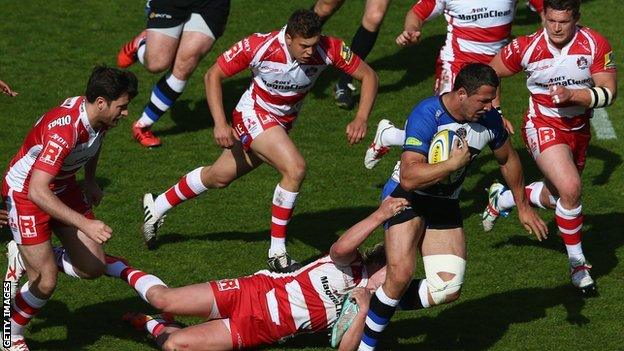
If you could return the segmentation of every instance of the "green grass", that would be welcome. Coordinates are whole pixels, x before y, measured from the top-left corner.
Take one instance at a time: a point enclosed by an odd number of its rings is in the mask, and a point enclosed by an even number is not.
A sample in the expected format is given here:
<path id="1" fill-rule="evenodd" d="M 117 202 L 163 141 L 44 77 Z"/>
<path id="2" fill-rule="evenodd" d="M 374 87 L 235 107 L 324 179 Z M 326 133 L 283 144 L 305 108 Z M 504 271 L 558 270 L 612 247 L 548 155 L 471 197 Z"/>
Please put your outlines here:
<path id="1" fill-rule="evenodd" d="M 582 300 L 569 285 L 564 248 L 555 232 L 552 213 L 542 212 L 553 234 L 542 244 L 524 232 L 514 216 L 500 223 L 492 234 L 482 234 L 478 217 L 485 203 L 483 188 L 500 175 L 489 150 L 479 158 L 465 184 L 462 200 L 469 259 L 462 298 L 456 303 L 423 311 L 397 313 L 382 342 L 383 348 L 398 350 L 456 349 L 535 350 L 621 350 L 624 269 L 618 264 L 624 253 L 624 192 L 621 141 L 593 140 L 583 180 L 587 235 L 583 243 L 600 288 L 600 297 Z M 154 128 L 163 139 L 163 148 L 146 151 L 131 139 L 130 124 L 140 113 L 158 76 L 149 75 L 140 65 L 130 69 L 139 76 L 141 93 L 131 105 L 131 118 L 109 133 L 101 156 L 98 178 L 107 195 L 95 213 L 114 228 L 114 237 L 106 246 L 108 252 L 128 258 L 135 266 L 154 273 L 173 286 L 249 274 L 265 267 L 271 195 L 280 175 L 265 165 L 221 191 L 213 191 L 172 211 L 163 228 L 159 250 L 147 253 L 138 232 L 142 217 L 140 201 L 144 192 L 161 192 L 193 168 L 211 163 L 221 152 L 212 139 L 212 124 L 205 101 L 201 76 L 224 49 L 248 33 L 280 28 L 294 8 L 310 6 L 312 2 L 234 0 L 226 33 L 203 61 L 175 107 Z M 92 65 L 99 63 L 113 64 L 119 46 L 144 27 L 143 1 L 21 1 L 0 1 L 0 77 L 21 94 L 14 100 L 0 95 L 0 164 L 7 164 L 36 118 L 66 97 L 82 94 Z M 329 70 L 310 94 L 292 136 L 307 161 L 308 172 L 289 231 L 289 250 L 296 258 L 306 258 L 327 250 L 338 235 L 377 206 L 380 189 L 400 153 L 396 149 L 371 172 L 361 166 L 367 142 L 349 148 L 343 130 L 354 114 L 335 108 L 330 91 L 337 72 Z M 32 350 L 152 350 L 151 342 L 119 321 L 123 312 L 151 310 L 124 283 L 107 278 L 82 282 L 61 276 L 56 294 L 29 327 L 27 337 Z M 432 94 L 434 63 L 446 29 L 441 18 L 427 24 L 421 45 L 400 51 L 393 40 L 402 27 L 403 16 L 413 1 L 393 1 L 375 47 L 368 60 L 380 75 L 380 88 L 368 135 L 369 141 L 377 121 L 386 116 L 401 124 L 416 102 Z M 609 38 L 617 56 L 624 51 L 618 22 L 622 16 L 618 0 L 583 1 L 583 21 Z M 362 1 L 348 1 L 326 25 L 326 32 L 350 41 L 363 13 Z M 528 100 L 522 74 L 504 81 L 504 111 L 518 128 Z M 303 336 L 273 349 L 327 349 L 326 336 Z M 231 109 L 248 82 L 247 73 L 225 83 L 227 109 Z M 521 3 L 514 35 L 527 34 L 539 26 Z M 520 153 L 528 181 L 540 176 L 524 149 L 519 135 L 512 138 Z M 619 138 L 624 137 L 622 100 L 608 110 Z M 383 239 L 380 230 L 366 244 Z M 9 240 L 9 232 L 2 230 L 2 240 Z"/>

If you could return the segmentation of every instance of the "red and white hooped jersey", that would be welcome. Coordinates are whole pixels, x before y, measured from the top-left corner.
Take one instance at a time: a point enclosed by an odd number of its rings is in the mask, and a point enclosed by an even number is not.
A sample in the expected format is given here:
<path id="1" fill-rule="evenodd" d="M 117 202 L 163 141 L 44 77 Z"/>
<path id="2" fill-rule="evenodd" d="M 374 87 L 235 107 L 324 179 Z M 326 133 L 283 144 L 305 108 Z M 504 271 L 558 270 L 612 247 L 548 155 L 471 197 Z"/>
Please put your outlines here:
<path id="1" fill-rule="evenodd" d="M 274 116 L 281 123 L 286 126 L 295 119 L 301 108 L 303 99 L 310 90 L 321 73 L 328 65 L 332 65 L 349 74 L 353 73 L 358 67 L 361 61 L 342 41 L 336 38 L 325 36 L 321 36 L 314 55 L 308 63 L 302 65 L 290 55 L 285 40 L 285 27 L 278 31 L 264 34 L 256 33 L 238 42 L 217 59 L 218 65 L 227 76 L 231 76 L 247 68 L 251 69 L 253 77 L 252 82 L 239 101 L 236 109 L 244 114 L 246 110 L 265 111 Z"/>
<path id="2" fill-rule="evenodd" d="M 549 91 L 549 85 L 560 85 L 570 89 L 577 89 L 590 88 L 595 86 L 592 75 L 601 72 L 616 72 L 611 46 L 608 41 L 596 31 L 586 27 L 578 27 L 575 36 L 566 46 L 559 50 L 550 43 L 546 31 L 542 29 L 533 34 L 516 38 L 501 51 L 501 59 L 505 66 L 514 73 L 523 70 L 527 73 L 527 87 L 530 92 L 529 105 L 527 116 L 529 120 L 533 118 L 544 118 L 549 125 L 564 130 L 576 130 L 582 128 L 588 121 L 592 113 L 592 109 L 570 103 L 564 104 L 556 104 L 552 101 Z"/>
<path id="3" fill-rule="evenodd" d="M 327 329 L 336 321 L 341 311 L 343 301 L 346 294 L 358 286 L 364 287 L 367 283 L 368 277 L 365 267 L 361 261 L 357 260 L 349 266 L 338 266 L 326 255 L 291 274 L 284 274 L 272 273 L 266 270 L 255 273 L 252 277 L 263 276 L 271 279 L 271 289 L 265 293 L 265 298 L 259 297 L 268 316 L 267 322 L 277 337 L 286 337 L 299 332 L 314 332 Z"/>
<path id="4" fill-rule="evenodd" d="M 517 0 L 420 0 L 411 8 L 417 17 L 425 21 L 443 13 L 448 24 L 446 41 L 440 52 L 440 60 L 444 62 L 463 62 L 467 63 L 478 62 L 487 64 L 509 40 L 512 23 L 514 17 Z"/>
<path id="5" fill-rule="evenodd" d="M 65 187 L 62 181 L 74 179 L 75 173 L 91 159 L 99 151 L 105 130 L 95 131 L 91 126 L 87 117 L 84 97 L 79 96 L 66 99 L 61 105 L 46 112 L 36 123 L 27 135 L 21 147 L 10 163 L 7 171 L 3 180 L 3 193 L 6 194 L 10 188 L 18 192 L 28 193 L 29 182 L 33 169 L 38 169 L 56 176 L 53 182 L 50 186 L 53 191 L 60 192 Z"/>

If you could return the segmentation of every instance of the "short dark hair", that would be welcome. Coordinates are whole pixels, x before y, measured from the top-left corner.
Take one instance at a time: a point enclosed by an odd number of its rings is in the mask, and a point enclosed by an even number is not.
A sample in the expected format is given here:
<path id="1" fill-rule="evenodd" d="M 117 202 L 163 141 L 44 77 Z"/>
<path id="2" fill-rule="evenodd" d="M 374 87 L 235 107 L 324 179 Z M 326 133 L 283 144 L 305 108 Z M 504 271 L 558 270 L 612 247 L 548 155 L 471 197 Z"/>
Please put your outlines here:
<path id="1" fill-rule="evenodd" d="M 560 11 L 572 11 L 573 17 L 576 19 L 578 19 L 580 15 L 580 0 L 544 0 L 543 7 L 545 13 L 547 8 Z"/>
<path id="2" fill-rule="evenodd" d="M 463 87 L 467 91 L 468 95 L 474 94 L 480 87 L 485 85 L 497 88 L 499 85 L 499 79 L 493 68 L 488 65 L 480 63 L 472 63 L 464 66 L 459 72 L 454 83 L 453 91 L 456 91 Z"/>
<path id="3" fill-rule="evenodd" d="M 321 22 L 319 16 L 313 11 L 305 9 L 298 9 L 290 17 L 287 24 L 286 31 L 292 38 L 296 37 L 311 38 L 320 35 L 321 31 Z"/>
<path id="4" fill-rule="evenodd" d="M 362 261 L 364 265 L 375 264 L 379 265 L 380 268 L 386 265 L 386 259 L 385 248 L 384 244 L 381 242 L 370 248 L 361 253 L 362 257 Z"/>
<path id="5" fill-rule="evenodd" d="M 109 102 L 119 99 L 123 95 L 127 93 L 130 99 L 134 98 L 138 93 L 138 83 L 137 78 L 132 72 L 120 70 L 103 65 L 100 65 L 93 68 L 92 72 L 87 85 L 85 95 L 88 102 L 93 103 L 98 97 L 102 97 Z"/>

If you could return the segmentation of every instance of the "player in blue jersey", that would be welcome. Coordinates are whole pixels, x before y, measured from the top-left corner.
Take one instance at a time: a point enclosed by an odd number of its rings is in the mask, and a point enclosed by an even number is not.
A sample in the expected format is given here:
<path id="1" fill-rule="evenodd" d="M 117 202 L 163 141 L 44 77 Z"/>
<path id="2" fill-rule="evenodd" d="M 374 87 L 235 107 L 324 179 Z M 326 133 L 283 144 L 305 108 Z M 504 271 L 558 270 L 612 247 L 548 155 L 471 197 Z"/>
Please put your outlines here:
<path id="1" fill-rule="evenodd" d="M 499 82 L 494 70 L 486 64 L 475 63 L 467 65 L 458 73 L 453 90 L 445 94 L 428 98 L 419 103 L 409 116 L 406 125 L 406 136 L 400 164 L 384 188 L 383 197 L 389 196 L 408 199 L 412 206 L 386 222 L 386 236 L 387 274 L 385 282 L 375 293 L 371 300 L 360 350 L 373 350 L 381 333 L 389 321 L 404 294 L 401 307 L 407 309 L 428 307 L 453 301 L 459 297 L 465 271 L 466 248 L 462 220 L 458 198 L 461 186 L 471 162 L 486 145 L 492 150 L 502 173 L 518 204 L 518 215 L 525 228 L 540 240 L 546 237 L 547 227 L 530 206 L 525 196 L 523 174 L 518 155 L 511 144 L 500 113 L 491 107 Z M 433 135 L 444 129 L 451 129 L 459 136 L 448 160 L 434 164 L 427 163 L 427 156 Z M 426 278 L 410 283 L 413 274 L 417 248 L 421 251 L 425 268 Z M 403 306 L 407 302 L 413 306 Z"/>

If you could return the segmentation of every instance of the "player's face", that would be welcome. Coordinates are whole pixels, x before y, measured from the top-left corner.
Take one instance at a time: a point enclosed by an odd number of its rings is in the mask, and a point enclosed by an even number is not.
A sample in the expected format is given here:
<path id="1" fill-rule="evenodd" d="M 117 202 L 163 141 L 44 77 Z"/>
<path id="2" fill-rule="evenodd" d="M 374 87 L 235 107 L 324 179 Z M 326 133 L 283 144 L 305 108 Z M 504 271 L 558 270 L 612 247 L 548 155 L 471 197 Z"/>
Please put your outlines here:
<path id="1" fill-rule="evenodd" d="M 572 11 L 566 10 L 555 10 L 547 7 L 544 16 L 544 26 L 549 39 L 552 44 L 559 48 L 561 48 L 570 42 L 575 35 L 578 18 L 574 18 Z"/>
<path id="2" fill-rule="evenodd" d="M 471 95 L 467 95 L 463 89 L 459 89 L 464 92 L 460 98 L 463 113 L 466 120 L 470 122 L 475 122 L 480 118 L 488 111 L 492 108 L 492 102 L 496 95 L 496 88 L 488 85 L 482 85 L 476 92 Z"/>
<path id="3" fill-rule="evenodd" d="M 311 58 L 316 50 L 316 46 L 320 40 L 320 36 L 316 36 L 309 38 L 305 38 L 298 36 L 291 37 L 289 34 L 286 34 L 286 42 L 290 53 L 292 57 L 300 63 L 304 64 L 308 62 Z"/>
<path id="4" fill-rule="evenodd" d="M 108 103 L 104 98 L 102 104 L 98 103 L 98 108 L 102 107 L 101 113 L 104 124 L 109 127 L 113 127 L 117 125 L 120 119 L 128 116 L 128 105 L 130 101 L 128 94 L 123 94 L 121 97 Z"/>

